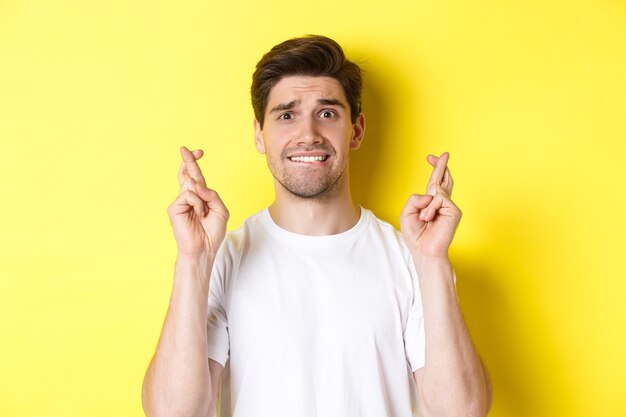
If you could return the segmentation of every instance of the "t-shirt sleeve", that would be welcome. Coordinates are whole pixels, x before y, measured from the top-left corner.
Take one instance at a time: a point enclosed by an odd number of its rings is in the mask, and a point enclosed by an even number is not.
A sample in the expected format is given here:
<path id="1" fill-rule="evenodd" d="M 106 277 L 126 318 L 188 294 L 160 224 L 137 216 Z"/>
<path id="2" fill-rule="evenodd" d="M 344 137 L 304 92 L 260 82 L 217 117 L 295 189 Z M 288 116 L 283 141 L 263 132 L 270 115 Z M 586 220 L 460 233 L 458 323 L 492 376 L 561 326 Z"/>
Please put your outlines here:
<path id="1" fill-rule="evenodd" d="M 412 373 L 425 366 L 425 338 L 422 302 L 417 275 L 412 260 L 409 259 L 408 264 L 411 276 L 411 281 L 413 288 L 413 294 L 412 301 L 404 333 L 404 340 L 406 357 Z"/>
<path id="2" fill-rule="evenodd" d="M 230 346 L 227 315 L 224 306 L 224 268 L 219 264 L 222 260 L 218 256 L 212 272 L 209 288 L 208 306 L 207 327 L 207 338 L 208 358 L 215 360 L 224 366 L 229 356 L 229 348 Z"/>

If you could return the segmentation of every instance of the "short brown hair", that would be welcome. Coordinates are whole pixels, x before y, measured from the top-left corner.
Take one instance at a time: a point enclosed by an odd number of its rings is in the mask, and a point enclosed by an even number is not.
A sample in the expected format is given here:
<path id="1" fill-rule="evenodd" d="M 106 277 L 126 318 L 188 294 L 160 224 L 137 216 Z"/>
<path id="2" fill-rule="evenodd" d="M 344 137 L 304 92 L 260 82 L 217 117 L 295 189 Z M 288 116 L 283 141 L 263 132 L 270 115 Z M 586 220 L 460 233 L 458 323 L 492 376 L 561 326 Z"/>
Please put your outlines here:
<path id="1" fill-rule="evenodd" d="M 352 124 L 355 122 L 361 110 L 361 98 L 362 82 L 361 71 L 358 65 L 348 60 L 339 44 L 330 38 L 317 35 L 307 35 L 302 37 L 290 39 L 275 46 L 257 63 L 252 82 L 251 91 L 252 104 L 256 118 L 262 129 L 264 122 L 264 117 L 268 99 L 271 90 L 283 77 L 296 75 L 313 76 L 326 76 L 334 78 L 341 84 L 350 107 Z"/>

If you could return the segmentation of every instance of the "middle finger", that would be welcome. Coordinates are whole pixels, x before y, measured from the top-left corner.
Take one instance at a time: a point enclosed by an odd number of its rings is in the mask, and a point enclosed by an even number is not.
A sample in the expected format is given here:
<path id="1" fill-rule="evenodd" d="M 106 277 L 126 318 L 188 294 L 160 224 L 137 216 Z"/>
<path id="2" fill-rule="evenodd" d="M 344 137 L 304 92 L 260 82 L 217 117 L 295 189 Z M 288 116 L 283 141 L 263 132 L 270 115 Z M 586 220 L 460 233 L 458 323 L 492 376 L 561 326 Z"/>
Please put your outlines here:
<path id="1" fill-rule="evenodd" d="M 430 178 L 427 187 L 427 193 L 433 196 L 433 186 L 441 184 L 446 170 L 446 165 L 449 158 L 449 154 L 445 151 L 438 159 L 434 167 Z"/>
<path id="2" fill-rule="evenodd" d="M 186 179 L 192 177 L 189 173 L 185 159 L 183 157 L 178 173 L 178 178 L 179 184 L 181 188 Z M 203 155 L 203 150 L 195 150 L 192 152 L 190 152 L 195 159 L 196 160 L 200 159 Z M 183 152 L 181 147 L 181 156 Z M 200 176 L 204 179 L 201 174 L 200 172 Z M 196 165 L 197 167 L 197 162 Z"/>

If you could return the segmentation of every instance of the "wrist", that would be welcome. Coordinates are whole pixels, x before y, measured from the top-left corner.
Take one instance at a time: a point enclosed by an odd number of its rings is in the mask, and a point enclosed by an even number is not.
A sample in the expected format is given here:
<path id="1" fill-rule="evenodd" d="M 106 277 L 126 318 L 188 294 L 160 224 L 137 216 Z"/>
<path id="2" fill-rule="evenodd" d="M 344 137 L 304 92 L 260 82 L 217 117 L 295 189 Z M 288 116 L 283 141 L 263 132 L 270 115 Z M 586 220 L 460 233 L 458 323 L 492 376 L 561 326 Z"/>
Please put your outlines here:
<path id="1" fill-rule="evenodd" d="M 184 255 L 179 253 L 176 262 L 175 268 L 177 272 L 176 277 L 193 277 L 201 283 L 208 283 L 209 281 L 212 268 L 214 261 L 214 257 L 209 254 L 193 255 Z"/>
<path id="2" fill-rule="evenodd" d="M 421 279 L 433 279 L 433 277 L 438 277 L 454 282 L 454 271 L 448 256 L 426 256 L 419 254 L 415 255 L 412 255 L 418 277 Z"/>
<path id="3" fill-rule="evenodd" d="M 193 253 L 185 253 L 179 250 L 177 254 L 176 262 L 181 264 L 194 265 L 194 264 L 199 265 L 208 263 L 212 263 L 216 256 L 207 250 L 200 251 Z"/>
<path id="4" fill-rule="evenodd" d="M 446 253 L 442 255 L 430 255 L 417 251 L 412 251 L 411 255 L 417 267 L 419 265 L 425 267 L 434 267 L 436 266 L 441 267 L 446 266 L 451 264 L 448 254 Z"/>

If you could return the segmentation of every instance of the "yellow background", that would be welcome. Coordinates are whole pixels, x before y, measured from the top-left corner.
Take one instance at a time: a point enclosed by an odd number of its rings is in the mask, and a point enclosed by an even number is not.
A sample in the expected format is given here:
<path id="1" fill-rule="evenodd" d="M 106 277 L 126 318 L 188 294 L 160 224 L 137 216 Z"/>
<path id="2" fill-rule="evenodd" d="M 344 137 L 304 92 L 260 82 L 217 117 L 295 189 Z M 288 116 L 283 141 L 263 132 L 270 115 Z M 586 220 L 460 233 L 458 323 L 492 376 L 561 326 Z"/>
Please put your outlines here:
<path id="1" fill-rule="evenodd" d="M 170 293 L 175 247 L 165 209 L 177 193 L 178 146 L 206 149 L 201 165 L 211 186 L 220 193 L 231 212 L 230 230 L 272 201 L 272 184 L 263 159 L 253 147 L 249 84 L 255 63 L 268 48 L 287 38 L 313 32 L 334 37 L 366 71 L 364 108 L 369 121 L 365 144 L 353 158 L 353 184 L 357 200 L 394 224 L 408 194 L 423 191 L 429 170 L 424 156 L 449 150 L 456 188 L 453 196 L 465 214 L 451 253 L 459 279 L 459 295 L 469 327 L 492 376 L 495 398 L 491 417 L 626 416 L 625 246 L 626 36 L 626 4 L 621 0 L 395 1 L 236 2 L 127 0 L 54 2 L 5 0 L 0 3 L 0 192 L 0 416 L 140 416 L 140 385 L 157 340 Z"/>

